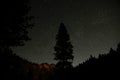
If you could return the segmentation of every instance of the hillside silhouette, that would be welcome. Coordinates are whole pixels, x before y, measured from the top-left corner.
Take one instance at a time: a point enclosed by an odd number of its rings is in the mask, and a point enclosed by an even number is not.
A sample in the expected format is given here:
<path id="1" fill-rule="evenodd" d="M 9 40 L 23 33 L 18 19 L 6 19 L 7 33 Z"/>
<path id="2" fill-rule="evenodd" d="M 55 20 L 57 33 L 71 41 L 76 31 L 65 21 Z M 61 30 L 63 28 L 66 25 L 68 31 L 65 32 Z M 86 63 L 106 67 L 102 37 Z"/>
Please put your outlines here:
<path id="1" fill-rule="evenodd" d="M 108 54 L 100 54 L 98 58 L 96 58 L 92 56 L 90 56 L 90 58 L 84 62 L 75 67 L 71 68 L 65 68 L 63 69 L 59 68 L 54 64 L 49 64 L 45 63 L 41 64 L 36 64 L 28 61 L 20 57 L 15 54 L 11 53 L 7 53 L 2 55 L 0 55 L 1 68 L 0 66 L 1 79 L 6 80 L 10 79 L 15 80 L 65 80 L 82 79 L 88 79 L 89 76 L 89 79 L 96 79 L 97 76 L 99 79 L 112 78 L 119 78 L 118 74 L 119 74 L 120 69 L 119 63 L 120 65 L 120 44 L 119 44 L 117 49 L 115 50 L 114 50 L 111 48 Z"/>

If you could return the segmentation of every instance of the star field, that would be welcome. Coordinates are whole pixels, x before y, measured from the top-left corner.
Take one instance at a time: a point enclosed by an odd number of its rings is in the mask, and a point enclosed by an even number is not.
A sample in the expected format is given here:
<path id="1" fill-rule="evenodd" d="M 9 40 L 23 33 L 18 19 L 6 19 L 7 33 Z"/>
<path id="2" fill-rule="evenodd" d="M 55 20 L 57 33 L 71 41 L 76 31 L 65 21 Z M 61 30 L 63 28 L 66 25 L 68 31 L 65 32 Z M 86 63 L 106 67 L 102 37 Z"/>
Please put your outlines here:
<path id="1" fill-rule="evenodd" d="M 25 43 L 27 44 L 23 47 L 18 47 L 14 49 L 15 53 L 23 57 L 30 61 L 37 63 L 46 63 L 44 62 L 51 63 L 57 63 L 53 60 L 54 56 L 54 54 L 53 56 L 54 51 L 53 47 L 55 46 L 55 38 L 58 31 L 59 26 L 61 22 L 65 22 L 64 23 L 67 28 L 72 43 L 74 47 L 74 60 L 73 65 L 77 65 L 85 60 L 91 55 L 98 56 L 98 54 L 108 53 L 108 52 L 111 47 L 115 50 L 117 45 L 120 41 L 120 36 L 119 38 L 120 30 L 120 25 L 119 21 L 120 17 L 120 7 L 118 1 L 119 0 L 31 0 L 31 6 L 32 8 L 30 14 L 34 16 L 35 17 L 33 20 L 35 26 L 29 32 L 29 36 L 30 36 L 32 40 L 28 42 Z"/>

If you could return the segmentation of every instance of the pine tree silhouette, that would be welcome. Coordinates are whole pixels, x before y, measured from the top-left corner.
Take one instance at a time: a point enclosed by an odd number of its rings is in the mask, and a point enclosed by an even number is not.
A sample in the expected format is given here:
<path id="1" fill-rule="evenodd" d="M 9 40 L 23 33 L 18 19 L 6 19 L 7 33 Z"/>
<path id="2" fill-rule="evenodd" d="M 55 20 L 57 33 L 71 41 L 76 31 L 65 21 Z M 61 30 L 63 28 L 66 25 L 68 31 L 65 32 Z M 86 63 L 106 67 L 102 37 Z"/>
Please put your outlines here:
<path id="1" fill-rule="evenodd" d="M 70 41 L 69 34 L 68 35 L 67 30 L 64 24 L 62 23 L 61 22 L 60 27 L 58 33 L 56 36 L 56 46 L 54 47 L 55 53 L 54 52 L 55 58 L 54 59 L 58 61 L 57 66 L 61 68 L 65 68 L 72 67 L 72 62 L 74 57 L 73 56 L 73 48 L 72 50 L 73 47 Z"/>

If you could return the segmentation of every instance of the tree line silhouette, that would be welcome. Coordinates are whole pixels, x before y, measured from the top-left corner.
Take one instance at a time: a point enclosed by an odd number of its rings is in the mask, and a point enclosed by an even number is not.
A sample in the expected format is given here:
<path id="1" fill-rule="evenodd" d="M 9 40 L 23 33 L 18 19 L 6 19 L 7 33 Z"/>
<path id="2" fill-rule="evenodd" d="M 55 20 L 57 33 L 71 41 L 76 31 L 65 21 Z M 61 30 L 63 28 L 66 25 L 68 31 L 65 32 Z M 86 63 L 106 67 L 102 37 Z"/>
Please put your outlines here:
<path id="1" fill-rule="evenodd" d="M 111 48 L 108 54 L 100 54 L 98 58 L 95 57 L 91 55 L 89 59 L 88 59 L 82 63 L 75 67 L 72 66 L 73 58 L 74 58 L 73 53 L 73 47 L 71 42 L 70 41 L 70 37 L 64 24 L 65 23 L 61 23 L 57 34 L 56 37 L 56 44 L 54 48 L 55 52 L 54 55 L 55 57 L 54 58 L 57 62 L 57 64 L 46 64 L 48 63 L 41 64 L 33 63 L 22 58 L 17 55 L 13 52 L 12 47 L 18 46 L 22 46 L 26 43 L 24 42 L 30 40 L 29 36 L 28 35 L 28 29 L 32 27 L 33 24 L 30 23 L 29 20 L 30 21 L 32 17 L 28 15 L 30 9 L 29 0 L 6 0 L 9 2 L 3 1 L 2 3 L 7 5 L 4 5 L 2 10 L 2 14 L 1 21 L 2 19 L 2 24 L 0 28 L 0 74 L 0 79 L 2 80 L 6 80 L 10 79 L 15 80 L 66 80 L 85 79 L 95 79 L 116 78 L 120 79 L 118 75 L 120 71 L 120 47 L 120 42 L 116 50 L 114 50 Z"/>
<path id="2" fill-rule="evenodd" d="M 117 48 L 118 49 L 114 50 L 111 48 L 109 52 L 110 53 L 104 54 L 100 54 L 98 58 L 96 58 L 92 56 L 90 56 L 90 58 L 81 64 L 80 64 L 76 67 L 74 71 L 75 71 L 76 75 L 78 74 L 80 75 L 79 76 L 75 76 L 80 79 L 80 77 L 79 77 L 81 74 L 81 78 L 87 78 L 89 77 L 91 79 L 96 79 L 97 76 L 99 79 L 109 79 L 113 78 L 115 79 L 119 79 L 119 75 L 118 77 L 120 70 L 120 43 L 119 43 Z"/>

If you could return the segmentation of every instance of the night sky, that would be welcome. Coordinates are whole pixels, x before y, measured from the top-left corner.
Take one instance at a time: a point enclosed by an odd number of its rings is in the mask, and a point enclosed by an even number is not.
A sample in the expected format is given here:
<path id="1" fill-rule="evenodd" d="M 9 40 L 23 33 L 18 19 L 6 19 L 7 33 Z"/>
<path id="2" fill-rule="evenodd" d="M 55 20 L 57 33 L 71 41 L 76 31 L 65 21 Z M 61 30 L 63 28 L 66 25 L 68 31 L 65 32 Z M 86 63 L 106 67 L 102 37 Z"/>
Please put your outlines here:
<path id="1" fill-rule="evenodd" d="M 27 42 L 25 46 L 15 48 L 14 51 L 19 55 L 24 58 L 28 60 L 39 64 L 44 63 L 55 63 L 57 62 L 53 60 L 54 57 L 53 52 L 54 54 L 55 38 L 60 24 L 62 21 L 65 25 L 67 29 L 70 36 L 71 41 L 74 47 L 73 49 L 74 51 L 74 58 L 73 65 L 77 65 L 85 60 L 91 55 L 98 56 L 98 54 L 108 53 L 111 47 L 116 50 L 117 45 L 120 41 L 120 36 L 119 38 L 120 30 L 120 6 L 118 0 L 31 0 L 31 6 L 32 8 L 30 14 L 34 16 L 35 17 L 32 21 L 35 23 L 33 28 L 29 31 L 29 35 L 32 40 Z"/>

